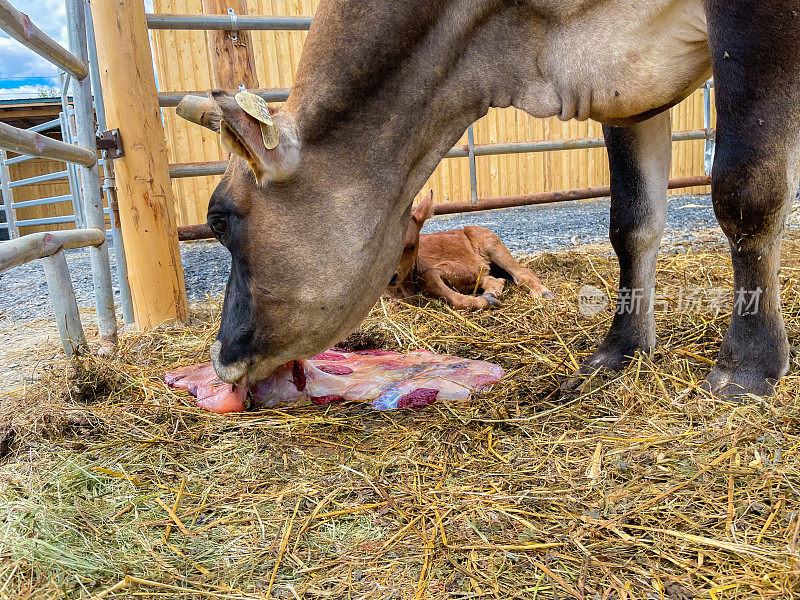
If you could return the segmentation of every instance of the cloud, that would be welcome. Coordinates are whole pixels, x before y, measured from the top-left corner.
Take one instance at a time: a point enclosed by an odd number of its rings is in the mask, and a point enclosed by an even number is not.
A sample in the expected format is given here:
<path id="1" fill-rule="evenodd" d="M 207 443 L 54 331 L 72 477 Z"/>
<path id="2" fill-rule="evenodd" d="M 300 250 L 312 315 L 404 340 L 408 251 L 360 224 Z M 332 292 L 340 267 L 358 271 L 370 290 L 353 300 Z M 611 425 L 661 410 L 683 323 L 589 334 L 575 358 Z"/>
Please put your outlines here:
<path id="1" fill-rule="evenodd" d="M 57 81 L 57 68 L 3 32 L 0 32 L 0 89 L 0 97 L 4 99 L 13 98 L 10 94 L 17 90 L 21 97 L 39 96 L 31 90 L 31 85 L 51 86 L 53 81 Z M 64 0 L 11 0 L 12 6 L 27 14 L 38 27 L 65 47 L 67 46 L 66 10 Z M 29 84 L 34 79 L 37 84 Z"/>
<path id="2" fill-rule="evenodd" d="M 50 88 L 59 86 L 58 71 L 56 67 L 0 30 L 0 99 L 38 97 L 40 88 L 45 87 Z M 63 46 L 68 48 L 68 33 L 66 25 L 66 10 L 64 0 L 9 0 L 15 8 L 27 14 L 39 28 Z M 153 12 L 152 0 L 144 0 L 147 12 Z"/>
<path id="3" fill-rule="evenodd" d="M 21 86 L 6 88 L 0 88 L 0 100 L 28 98 L 50 97 L 59 96 L 58 90 L 55 86 L 39 85 L 21 85 Z"/>

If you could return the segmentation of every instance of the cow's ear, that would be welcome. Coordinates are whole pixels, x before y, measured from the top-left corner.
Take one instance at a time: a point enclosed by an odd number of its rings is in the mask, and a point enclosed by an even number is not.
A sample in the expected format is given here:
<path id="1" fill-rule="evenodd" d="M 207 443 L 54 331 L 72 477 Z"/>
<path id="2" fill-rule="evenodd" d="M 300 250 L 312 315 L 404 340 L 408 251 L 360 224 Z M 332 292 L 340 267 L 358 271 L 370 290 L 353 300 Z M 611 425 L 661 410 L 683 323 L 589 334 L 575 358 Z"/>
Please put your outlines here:
<path id="1" fill-rule="evenodd" d="M 433 190 L 431 189 L 428 194 L 424 197 L 414 209 L 411 216 L 418 224 L 421 227 L 427 219 L 434 215 Z"/>
<path id="2" fill-rule="evenodd" d="M 277 136 L 277 146 L 271 149 L 267 148 L 262 130 L 261 123 L 241 108 L 233 96 L 221 91 L 211 91 L 210 96 L 218 108 L 221 118 L 220 133 L 222 145 L 235 154 L 247 160 L 259 183 L 263 184 L 272 181 L 284 181 L 294 173 L 299 163 L 300 144 L 296 123 L 292 115 L 282 112 L 275 113 L 272 117 L 274 127 L 270 133 Z"/>
<path id="3" fill-rule="evenodd" d="M 272 141 L 277 137 L 277 146 L 267 148 L 259 121 L 245 112 L 238 104 L 233 96 L 223 91 L 215 90 L 210 92 L 207 98 L 189 95 L 185 96 L 177 106 L 176 113 L 181 117 L 220 133 L 222 144 L 233 153 L 246 159 L 260 184 L 288 179 L 295 171 L 299 163 L 300 145 L 298 131 L 294 118 L 289 113 L 279 112 L 273 116 L 273 127 L 269 128 L 267 137 Z"/>

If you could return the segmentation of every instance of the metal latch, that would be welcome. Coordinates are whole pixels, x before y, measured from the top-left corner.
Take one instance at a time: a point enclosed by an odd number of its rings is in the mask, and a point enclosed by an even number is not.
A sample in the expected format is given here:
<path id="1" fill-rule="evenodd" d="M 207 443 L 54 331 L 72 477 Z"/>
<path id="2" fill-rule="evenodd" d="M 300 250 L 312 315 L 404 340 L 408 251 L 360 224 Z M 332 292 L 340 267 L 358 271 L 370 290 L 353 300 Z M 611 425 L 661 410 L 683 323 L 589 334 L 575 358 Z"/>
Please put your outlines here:
<path id="1" fill-rule="evenodd" d="M 124 156 L 124 152 L 121 135 L 118 129 L 113 129 L 98 133 L 96 137 L 96 144 L 98 149 L 106 151 L 109 159 L 116 159 Z"/>
<path id="2" fill-rule="evenodd" d="M 238 18 L 233 8 L 228 8 L 228 15 L 230 19 L 231 23 L 230 32 L 230 39 L 233 41 L 237 41 L 239 28 L 238 27 Z"/>

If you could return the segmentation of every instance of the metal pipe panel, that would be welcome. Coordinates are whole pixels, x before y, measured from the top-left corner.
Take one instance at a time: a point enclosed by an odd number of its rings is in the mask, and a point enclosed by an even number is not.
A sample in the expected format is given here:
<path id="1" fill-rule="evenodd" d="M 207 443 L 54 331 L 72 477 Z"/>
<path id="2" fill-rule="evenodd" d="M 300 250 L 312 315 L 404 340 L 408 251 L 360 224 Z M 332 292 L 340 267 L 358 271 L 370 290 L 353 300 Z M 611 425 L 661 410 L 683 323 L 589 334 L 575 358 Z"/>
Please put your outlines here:
<path id="1" fill-rule="evenodd" d="M 218 30 L 229 31 L 234 29 L 241 30 L 308 30 L 312 21 L 312 17 L 300 16 L 271 16 L 235 15 L 235 25 L 230 15 L 192 15 L 170 14 L 157 14 L 147 13 L 146 18 L 148 29 L 191 30 Z"/>
<path id="2" fill-rule="evenodd" d="M 84 78 L 88 73 L 87 63 L 65 49 L 36 26 L 27 15 L 17 10 L 6 0 L 0 0 L 0 28 L 19 42 L 47 60 L 78 78 Z"/>
<path id="3" fill-rule="evenodd" d="M 110 261 L 107 242 L 103 241 L 100 245 L 90 248 L 90 255 L 99 335 L 102 352 L 112 352 L 117 340 L 117 326 L 110 266 Z M 86 76 L 79 79 L 73 79 L 73 101 L 78 143 L 87 149 L 96 157 L 97 152 L 95 132 L 94 111 L 90 78 Z M 91 164 L 83 164 L 80 172 L 85 222 L 89 227 L 105 230 L 105 216 L 100 186 L 98 165 L 96 160 Z M 88 62 L 88 52 L 84 13 L 84 0 L 66 0 L 67 17 L 70 49 L 82 60 Z"/>
<path id="4" fill-rule="evenodd" d="M 63 249 L 70 249 L 96 246 L 103 243 L 106 239 L 104 231 L 97 229 L 78 229 L 61 231 L 34 233 L 9 241 L 0 242 L 0 272 L 31 261 L 49 256 Z"/>
<path id="5" fill-rule="evenodd" d="M 24 201 L 14 202 L 12 206 L 14 209 L 51 204 L 62 202 L 69 202 L 73 199 L 71 195 L 60 195 L 62 196 L 57 196 L 37 199 Z"/>
<path id="6" fill-rule="evenodd" d="M 206 92 L 197 90 L 198 91 L 174 91 L 158 92 L 159 107 L 176 107 L 185 96 L 191 95 L 206 98 Z M 290 88 L 261 88 L 249 91 L 258 95 L 268 102 L 284 102 L 289 98 Z"/>
<path id="7" fill-rule="evenodd" d="M 67 178 L 68 172 L 64 170 L 33 177 L 12 181 L 8 184 L 11 188 L 20 187 L 54 180 Z"/>
<path id="8" fill-rule="evenodd" d="M 96 154 L 89 149 L 69 144 L 46 137 L 37 132 L 33 132 L 17 128 L 4 123 L 0 122 L 0 148 L 31 156 L 48 158 L 72 162 L 85 166 L 90 166 L 95 164 L 97 160 Z"/>

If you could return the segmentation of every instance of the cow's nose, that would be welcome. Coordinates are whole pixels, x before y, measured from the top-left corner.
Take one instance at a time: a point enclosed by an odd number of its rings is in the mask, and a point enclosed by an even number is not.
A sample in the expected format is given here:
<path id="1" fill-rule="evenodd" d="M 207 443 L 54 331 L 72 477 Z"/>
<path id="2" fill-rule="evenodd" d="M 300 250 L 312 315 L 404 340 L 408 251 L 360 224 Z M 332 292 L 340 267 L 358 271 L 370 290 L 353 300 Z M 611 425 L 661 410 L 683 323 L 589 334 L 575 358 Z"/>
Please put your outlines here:
<path id="1" fill-rule="evenodd" d="M 225 364 L 221 359 L 221 355 L 223 346 L 221 341 L 217 340 L 212 344 L 210 352 L 211 356 L 211 360 L 218 377 L 222 380 L 231 383 L 235 383 L 242 379 L 247 374 L 250 364 L 249 360 L 243 359 L 230 364 Z"/>
<path id="2" fill-rule="evenodd" d="M 390 286 L 394 286 L 397 284 L 398 276 L 397 272 L 395 272 L 392 277 L 388 285 Z"/>

